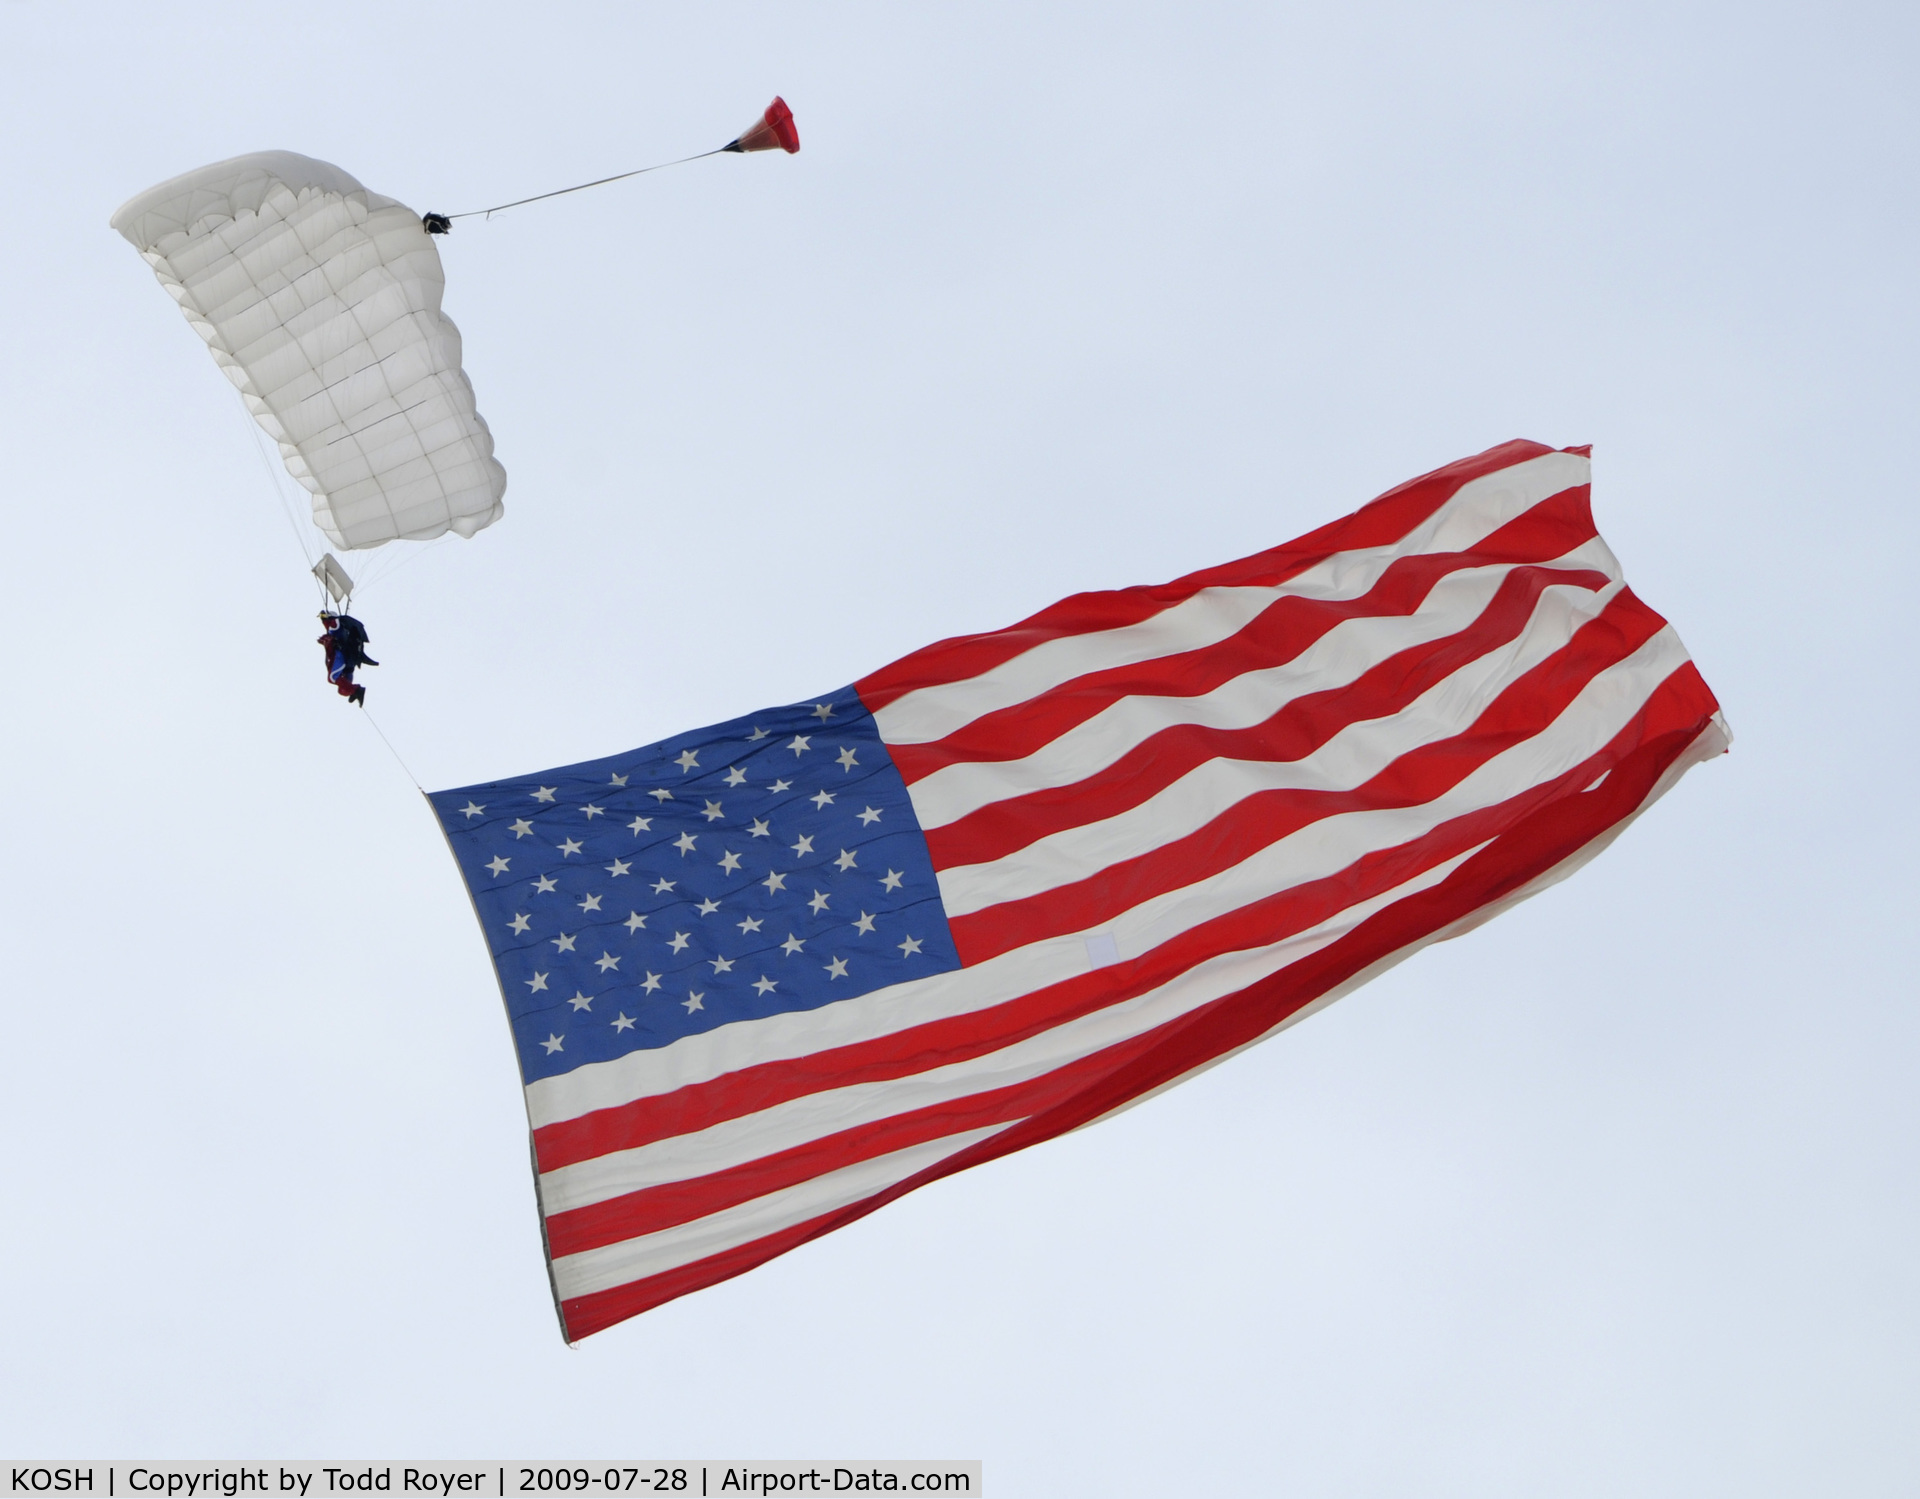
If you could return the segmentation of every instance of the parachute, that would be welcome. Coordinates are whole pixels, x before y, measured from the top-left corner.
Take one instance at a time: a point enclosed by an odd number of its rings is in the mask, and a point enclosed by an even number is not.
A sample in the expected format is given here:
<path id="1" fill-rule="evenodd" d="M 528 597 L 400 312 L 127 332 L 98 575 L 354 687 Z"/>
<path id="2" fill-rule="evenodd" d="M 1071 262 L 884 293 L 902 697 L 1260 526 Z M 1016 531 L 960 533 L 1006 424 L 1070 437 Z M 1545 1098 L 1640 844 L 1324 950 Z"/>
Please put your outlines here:
<path id="1" fill-rule="evenodd" d="M 110 222 L 145 257 L 281 454 L 290 473 L 310 493 L 314 522 L 336 547 L 352 551 L 455 533 L 468 538 L 501 517 L 506 476 L 461 364 L 461 335 L 440 309 L 445 282 L 439 254 L 417 213 L 369 190 L 339 167 L 294 153 L 275 150 L 236 157 L 163 182 L 122 205 Z"/>
<path id="2" fill-rule="evenodd" d="M 756 152 L 778 148 L 790 154 L 798 153 L 800 146 L 798 132 L 791 110 L 782 97 L 776 96 L 758 121 L 740 136 L 721 149 L 725 151 L 739 153 Z"/>
<path id="3" fill-rule="evenodd" d="M 144 256 L 279 451 L 287 470 L 310 495 L 313 524 L 342 552 L 479 532 L 501 517 L 506 476 L 461 364 L 461 334 L 440 309 L 446 280 L 433 236 L 449 233 L 454 219 L 476 218 L 720 154 L 800 150 L 797 126 L 786 102 L 777 96 L 754 124 L 723 147 L 467 213 L 423 215 L 369 190 L 335 165 L 287 151 L 260 152 L 218 162 L 159 184 L 121 206 L 110 224 Z M 297 521 L 295 528 L 323 599 L 341 606 L 353 596 L 355 580 L 330 552 L 318 559 Z"/>

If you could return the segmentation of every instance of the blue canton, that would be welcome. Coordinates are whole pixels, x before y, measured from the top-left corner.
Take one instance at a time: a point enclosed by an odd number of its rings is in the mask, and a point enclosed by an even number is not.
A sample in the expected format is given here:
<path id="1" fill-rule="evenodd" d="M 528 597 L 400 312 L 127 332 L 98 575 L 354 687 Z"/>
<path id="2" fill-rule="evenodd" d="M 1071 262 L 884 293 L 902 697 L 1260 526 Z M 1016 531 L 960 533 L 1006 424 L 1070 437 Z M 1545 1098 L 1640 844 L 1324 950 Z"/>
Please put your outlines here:
<path id="1" fill-rule="evenodd" d="M 528 1082 L 735 1022 L 819 1007 L 960 966 L 923 835 L 871 715 L 850 686 L 826 697 L 695 731 L 620 755 L 430 796 L 472 895 L 499 976 L 524 1077 Z"/>

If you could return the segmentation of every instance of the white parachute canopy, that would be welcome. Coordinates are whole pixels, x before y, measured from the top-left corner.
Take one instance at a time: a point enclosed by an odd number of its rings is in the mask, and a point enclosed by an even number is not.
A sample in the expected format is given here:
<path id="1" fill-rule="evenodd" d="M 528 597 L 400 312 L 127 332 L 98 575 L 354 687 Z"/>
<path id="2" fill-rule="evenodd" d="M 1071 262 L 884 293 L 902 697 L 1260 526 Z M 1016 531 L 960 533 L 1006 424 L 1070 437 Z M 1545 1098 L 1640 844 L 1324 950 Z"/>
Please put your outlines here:
<path id="1" fill-rule="evenodd" d="M 461 363 L 461 335 L 440 309 L 445 280 L 437 249 L 413 210 L 374 193 L 335 166 L 288 151 L 234 157 L 162 183 L 124 204 L 110 222 L 146 258 L 280 451 L 291 474 L 312 494 L 314 521 L 339 549 L 365 549 L 398 539 L 427 540 L 451 531 L 468 538 L 500 517 L 506 479 Z"/>

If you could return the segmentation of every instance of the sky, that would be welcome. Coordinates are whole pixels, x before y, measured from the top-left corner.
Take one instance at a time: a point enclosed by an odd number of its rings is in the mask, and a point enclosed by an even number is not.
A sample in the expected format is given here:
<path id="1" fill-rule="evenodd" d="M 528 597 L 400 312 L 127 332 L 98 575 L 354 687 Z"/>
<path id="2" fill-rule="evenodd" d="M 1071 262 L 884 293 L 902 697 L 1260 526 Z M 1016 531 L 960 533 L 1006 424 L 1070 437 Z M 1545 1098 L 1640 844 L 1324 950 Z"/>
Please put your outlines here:
<path id="1" fill-rule="evenodd" d="M 0 271 L 12 287 L 0 370 L 7 580 L 0 1017 L 0 1454 L 90 1457 L 980 1457 L 994 1495 L 1894 1495 L 1920 1485 L 1920 1017 L 1915 1006 L 1914 557 L 1920 13 L 1898 4 L 1798 3 L 733 4 L 0 4 Z M 439 832 L 416 793 L 565 764 L 839 686 L 936 637 L 1003 626 L 1072 591 L 1159 581 L 1290 539 L 1437 465 L 1515 437 L 1595 447 L 1595 515 L 1634 587 L 1685 639 L 1737 736 L 1570 882 L 1402 966 L 1297 1028 L 1116 1119 L 928 1188 L 810 1246 L 568 1349 L 542 1270 L 517 1074 L 485 949 Z M 709 148 L 737 134 L 776 91 L 795 109 L 802 153 L 712 160 L 459 225 L 440 246 L 469 371 L 510 479 L 501 523 L 395 563 L 363 594 L 379 737 L 320 680 L 312 586 L 276 480 L 231 389 L 108 216 L 128 196 L 201 163 L 272 147 L 323 157 L 416 209 L 458 212 Z"/>

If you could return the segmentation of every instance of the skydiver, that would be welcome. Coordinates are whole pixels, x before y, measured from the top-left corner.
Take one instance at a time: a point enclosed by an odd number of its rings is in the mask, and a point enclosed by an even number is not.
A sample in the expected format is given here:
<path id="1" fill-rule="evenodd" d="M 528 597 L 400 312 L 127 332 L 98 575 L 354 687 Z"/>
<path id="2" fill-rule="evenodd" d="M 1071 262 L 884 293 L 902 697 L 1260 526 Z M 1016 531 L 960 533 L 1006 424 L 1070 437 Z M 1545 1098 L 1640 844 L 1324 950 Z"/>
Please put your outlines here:
<path id="1" fill-rule="evenodd" d="M 358 706 L 364 707 L 365 687 L 354 683 L 354 671 L 361 666 L 378 666 L 378 662 L 367 655 L 365 649 L 370 638 L 363 624 L 349 614 L 324 612 L 319 615 L 326 632 L 317 640 L 323 647 L 328 680 L 334 683 L 339 694 Z"/>

